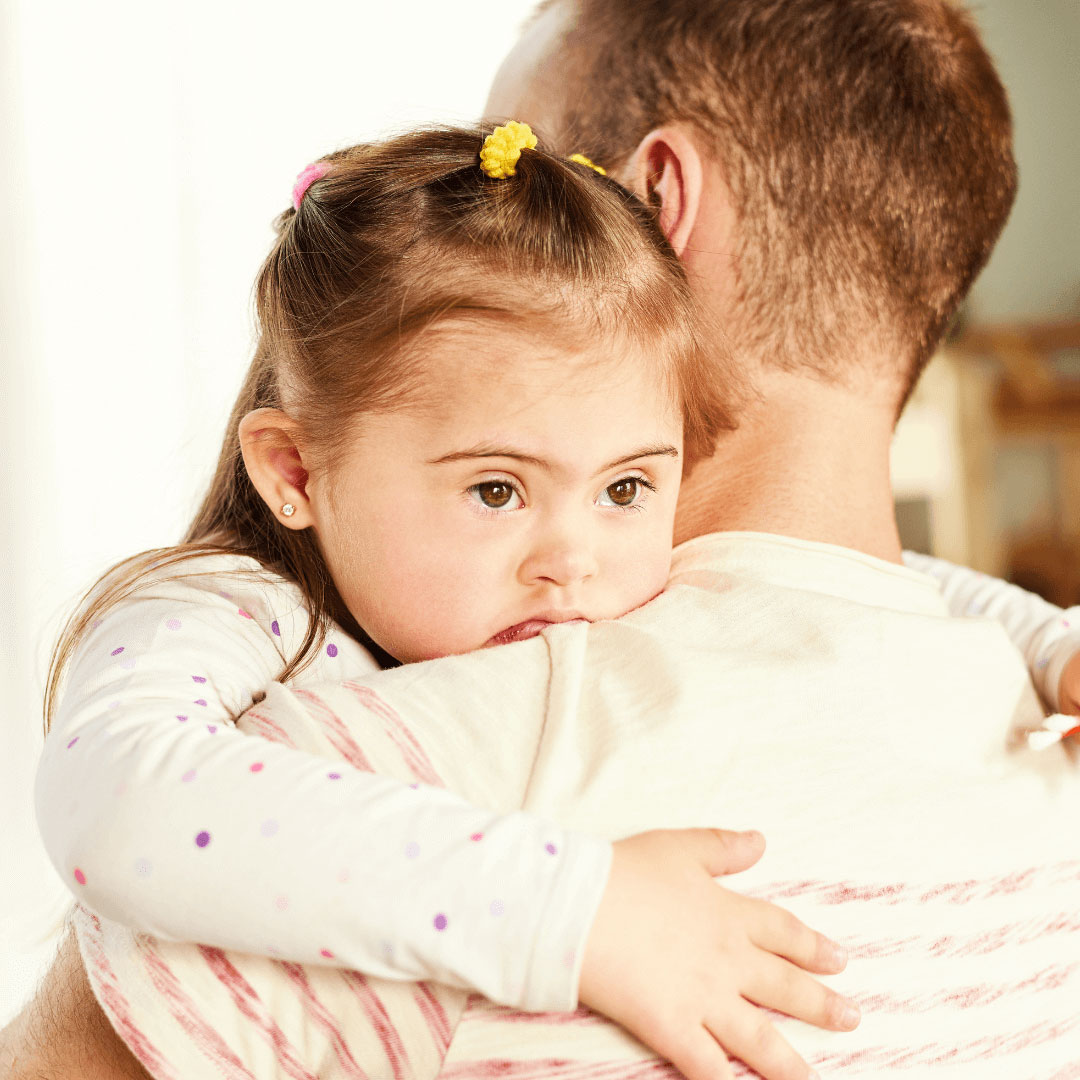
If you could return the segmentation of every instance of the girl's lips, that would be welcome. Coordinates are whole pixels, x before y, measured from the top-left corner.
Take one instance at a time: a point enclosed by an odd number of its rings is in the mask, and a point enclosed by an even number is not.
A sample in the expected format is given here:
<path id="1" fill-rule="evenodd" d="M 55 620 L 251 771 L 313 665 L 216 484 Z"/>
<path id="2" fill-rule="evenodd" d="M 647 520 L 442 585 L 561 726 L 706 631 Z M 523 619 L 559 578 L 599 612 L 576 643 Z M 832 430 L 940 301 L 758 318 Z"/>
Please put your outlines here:
<path id="1" fill-rule="evenodd" d="M 505 644 L 534 637 L 547 627 L 562 622 L 571 622 L 575 623 L 588 621 L 578 617 L 567 620 L 531 619 L 510 627 L 493 636 L 486 644 L 490 646 Z"/>

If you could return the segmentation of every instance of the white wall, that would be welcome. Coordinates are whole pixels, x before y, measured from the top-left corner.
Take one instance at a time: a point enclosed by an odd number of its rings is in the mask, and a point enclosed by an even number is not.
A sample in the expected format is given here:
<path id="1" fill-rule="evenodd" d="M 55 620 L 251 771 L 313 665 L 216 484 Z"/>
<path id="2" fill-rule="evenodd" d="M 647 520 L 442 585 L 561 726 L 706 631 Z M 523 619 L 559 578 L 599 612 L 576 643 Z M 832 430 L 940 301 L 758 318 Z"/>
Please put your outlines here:
<path id="1" fill-rule="evenodd" d="M 1016 153 L 1020 168 L 1020 186 L 1014 210 L 991 260 L 971 293 L 971 315 L 982 322 L 1028 319 L 1080 318 L 1080 0 L 975 0 L 973 6 L 987 46 L 993 55 L 1009 93 L 1014 116 Z"/>

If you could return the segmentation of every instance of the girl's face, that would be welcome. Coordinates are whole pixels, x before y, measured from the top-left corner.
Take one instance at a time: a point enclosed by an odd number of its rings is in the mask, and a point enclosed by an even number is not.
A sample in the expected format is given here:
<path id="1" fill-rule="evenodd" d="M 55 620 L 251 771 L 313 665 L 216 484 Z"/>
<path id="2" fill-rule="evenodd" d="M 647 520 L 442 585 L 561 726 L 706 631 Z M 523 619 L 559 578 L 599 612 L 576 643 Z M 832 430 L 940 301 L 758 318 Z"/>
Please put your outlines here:
<path id="1" fill-rule="evenodd" d="M 328 477 L 310 478 L 306 489 L 318 536 L 333 577 L 349 610 L 377 644 L 404 663 L 530 638 L 553 622 L 615 618 L 650 600 L 664 588 L 670 567 L 674 515 L 682 467 L 682 418 L 657 376 L 658 361 L 635 349 L 606 340 L 571 349 L 506 329 L 460 325 L 436 329 L 424 340 L 425 403 L 360 417 L 351 450 Z"/>

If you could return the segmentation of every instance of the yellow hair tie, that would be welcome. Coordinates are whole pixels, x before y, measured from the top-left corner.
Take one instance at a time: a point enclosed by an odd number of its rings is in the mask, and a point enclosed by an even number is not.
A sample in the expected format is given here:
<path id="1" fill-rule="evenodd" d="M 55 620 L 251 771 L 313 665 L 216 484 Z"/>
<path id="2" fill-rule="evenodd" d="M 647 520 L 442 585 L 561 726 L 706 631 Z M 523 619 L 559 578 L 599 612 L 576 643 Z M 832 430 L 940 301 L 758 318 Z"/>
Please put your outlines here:
<path id="1" fill-rule="evenodd" d="M 505 126 L 498 126 L 485 140 L 480 155 L 481 170 L 491 178 L 500 179 L 514 176 L 516 172 L 516 165 L 520 157 L 522 148 L 535 149 L 538 140 L 527 124 L 510 120 Z"/>
<path id="2" fill-rule="evenodd" d="M 599 174 L 603 176 L 607 176 L 607 171 L 602 167 L 596 164 L 586 156 L 580 153 L 576 153 L 570 156 L 569 160 L 576 163 L 586 166 L 594 170 Z"/>

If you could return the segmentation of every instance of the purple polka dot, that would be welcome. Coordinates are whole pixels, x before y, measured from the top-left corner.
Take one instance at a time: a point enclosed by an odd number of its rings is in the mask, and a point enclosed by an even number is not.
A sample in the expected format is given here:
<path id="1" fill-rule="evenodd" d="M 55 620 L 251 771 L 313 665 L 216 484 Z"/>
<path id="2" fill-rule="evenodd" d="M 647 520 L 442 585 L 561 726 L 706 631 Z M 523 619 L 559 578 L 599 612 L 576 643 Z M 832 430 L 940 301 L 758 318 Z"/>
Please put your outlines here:
<path id="1" fill-rule="evenodd" d="M 151 875 L 152 871 L 152 864 L 149 859 L 143 857 L 136 860 L 134 864 L 135 872 L 142 877 L 147 877 Z"/>
<path id="2" fill-rule="evenodd" d="M 254 773 L 261 772 L 265 765 L 261 762 L 256 762 L 249 765 L 249 770 Z"/>
<path id="3" fill-rule="evenodd" d="M 326 652 L 329 657 L 333 658 L 338 655 L 338 647 L 332 643 L 327 645 Z"/>
<path id="4" fill-rule="evenodd" d="M 187 721 L 188 717 L 185 715 L 180 715 L 178 713 L 176 717 L 178 721 Z"/>
<path id="5" fill-rule="evenodd" d="M 182 625 L 181 621 L 176 618 L 170 618 L 165 622 L 165 626 L 169 629 L 174 631 L 180 629 Z"/>
<path id="6" fill-rule="evenodd" d="M 224 598 L 228 599 L 232 599 L 232 594 L 222 591 L 218 595 Z"/>
<path id="7" fill-rule="evenodd" d="M 181 778 L 181 782 L 188 783 L 195 779 L 197 775 L 197 771 L 193 768 L 186 771 Z"/>
<path id="8" fill-rule="evenodd" d="M 66 748 L 69 749 L 78 741 L 79 737 L 77 735 L 68 743 Z"/>
<path id="9" fill-rule="evenodd" d="M 103 619 L 95 619 L 91 625 L 91 629 L 96 630 L 102 623 Z"/>
<path id="10" fill-rule="evenodd" d="M 418 789 L 419 785 L 418 783 L 413 783 L 409 784 L 410 788 L 415 790 Z"/>
<path id="11" fill-rule="evenodd" d="M 447 917 L 444 914 L 440 913 L 435 916 L 434 925 L 437 930 L 441 931 L 445 929 L 448 923 Z"/>
<path id="12" fill-rule="evenodd" d="M 207 725 L 208 732 L 212 734 L 216 733 L 217 729 L 217 725 Z"/>
<path id="13" fill-rule="evenodd" d="M 411 841 L 406 844 L 404 851 L 406 857 L 412 859 L 418 857 L 420 852 L 420 847 L 418 843 L 414 841 Z"/>
<path id="14" fill-rule="evenodd" d="M 271 624 L 272 633 L 276 636 L 280 637 L 281 635 L 278 621 L 274 620 Z"/>
<path id="15" fill-rule="evenodd" d="M 1042 669 L 1048 666 L 1050 662 L 1050 658 L 1044 658 L 1037 662 L 1037 669 Z"/>
<path id="16" fill-rule="evenodd" d="M 81 869 L 77 868 L 74 871 L 74 876 L 77 883 L 81 885 L 85 885 L 86 881 L 85 875 Z"/>
<path id="17" fill-rule="evenodd" d="M 203 831 L 196 836 L 195 841 L 199 847 L 206 847 L 210 841 L 210 833 Z"/>
<path id="18" fill-rule="evenodd" d="M 337 780 L 341 778 L 341 774 L 335 772 L 327 773 L 328 778 L 332 780 Z"/>
<path id="19" fill-rule="evenodd" d="M 124 647 L 119 647 L 115 649 L 109 654 L 112 656 L 116 656 L 124 651 Z"/>
<path id="20" fill-rule="evenodd" d="M 122 669 L 131 670 L 135 668 L 137 663 L 137 658 L 129 655 L 124 657 L 120 662 L 119 665 Z"/>
<path id="21" fill-rule="evenodd" d="M 195 699 L 194 704 L 204 707 L 206 707 L 207 703 L 205 699 Z"/>
<path id="22" fill-rule="evenodd" d="M 263 821 L 260 827 L 261 836 L 270 837 L 274 835 L 278 832 L 279 826 L 278 822 L 273 819 L 268 819 Z"/>
<path id="23" fill-rule="evenodd" d="M 202 684 L 202 683 L 206 683 L 207 679 L 205 677 L 197 675 L 191 675 L 194 682 Z"/>
<path id="24" fill-rule="evenodd" d="M 547 853 L 553 856 L 557 854 L 557 850 L 556 846 L 552 843 L 548 843 L 544 846 Z"/>
<path id="25" fill-rule="evenodd" d="M 489 908 L 491 915 L 497 917 L 503 915 L 505 910 L 504 902 L 500 899 L 495 899 L 490 904 Z"/>

